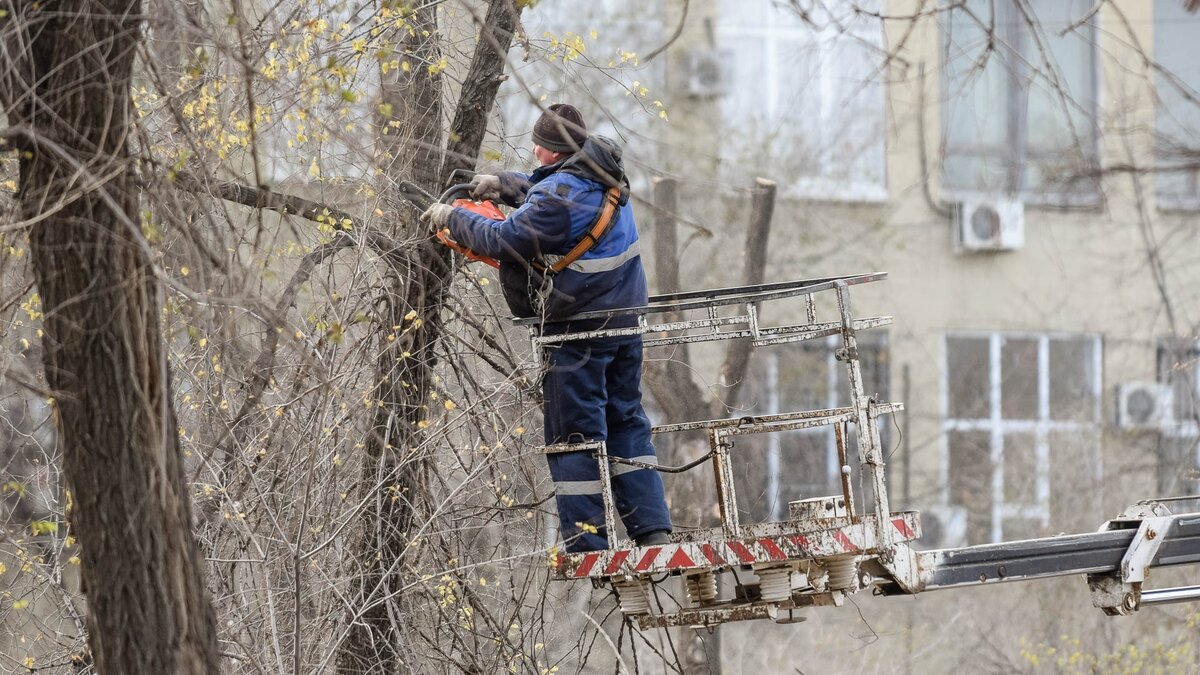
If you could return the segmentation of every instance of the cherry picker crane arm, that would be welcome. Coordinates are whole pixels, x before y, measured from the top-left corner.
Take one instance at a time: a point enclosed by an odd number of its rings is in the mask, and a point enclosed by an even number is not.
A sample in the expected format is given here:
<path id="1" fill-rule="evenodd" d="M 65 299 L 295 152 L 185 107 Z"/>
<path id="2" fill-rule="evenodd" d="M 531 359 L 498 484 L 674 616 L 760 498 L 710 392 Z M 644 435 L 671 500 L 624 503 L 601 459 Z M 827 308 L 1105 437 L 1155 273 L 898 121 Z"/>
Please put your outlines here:
<path id="1" fill-rule="evenodd" d="M 556 342 L 614 334 L 643 334 L 647 346 L 749 338 L 756 347 L 838 335 L 842 340 L 835 357 L 845 365 L 851 405 L 841 408 L 654 426 L 653 433 L 704 432 L 709 438 L 710 453 L 682 467 L 656 467 L 669 474 L 709 463 L 714 472 L 720 527 L 672 533 L 670 544 L 640 547 L 616 538 L 616 511 L 609 480 L 611 464 L 629 461 L 607 455 L 603 440 L 544 447 L 545 452 L 590 452 L 598 459 L 610 549 L 553 556 L 552 565 L 560 580 L 586 580 L 615 589 L 623 612 L 641 627 L 702 626 L 761 618 L 783 623 L 803 620 L 803 608 L 842 604 L 848 595 L 868 588 L 881 595 L 897 595 L 1070 575 L 1085 575 L 1095 606 L 1112 615 L 1128 614 L 1145 605 L 1200 599 L 1200 586 L 1151 590 L 1143 586 L 1153 568 L 1200 563 L 1200 513 L 1171 514 L 1170 499 L 1137 503 L 1095 532 L 927 551 L 912 547 L 921 536 L 920 513 L 891 511 L 878 420 L 903 409 L 903 404 L 880 402 L 864 392 L 856 332 L 891 323 L 891 317 L 853 318 L 849 288 L 884 279 L 887 274 L 875 273 L 684 293 L 653 297 L 647 306 L 604 313 L 637 315 L 638 326 L 573 334 L 541 335 L 534 320 L 516 320 L 530 327 L 534 352 Z M 823 427 L 834 428 L 842 494 L 790 502 L 788 518 L 779 522 L 741 523 L 734 484 L 732 439 L 744 435 Z M 803 298 L 805 320 L 793 325 L 766 326 L 760 313 L 763 302 Z M 666 611 L 658 601 L 659 586 L 672 576 L 682 577 L 686 598 Z M 814 296 L 822 292 L 834 294 L 838 313 L 833 321 L 818 321 Z M 856 467 L 862 479 L 865 504 L 858 504 L 851 479 Z M 731 593 L 718 592 L 717 576 L 729 577 Z M 852 456 L 848 439 L 852 426 L 858 455 Z M 688 311 L 704 313 L 698 319 L 677 318 Z M 667 314 L 668 320 L 653 322 L 656 314 Z"/>

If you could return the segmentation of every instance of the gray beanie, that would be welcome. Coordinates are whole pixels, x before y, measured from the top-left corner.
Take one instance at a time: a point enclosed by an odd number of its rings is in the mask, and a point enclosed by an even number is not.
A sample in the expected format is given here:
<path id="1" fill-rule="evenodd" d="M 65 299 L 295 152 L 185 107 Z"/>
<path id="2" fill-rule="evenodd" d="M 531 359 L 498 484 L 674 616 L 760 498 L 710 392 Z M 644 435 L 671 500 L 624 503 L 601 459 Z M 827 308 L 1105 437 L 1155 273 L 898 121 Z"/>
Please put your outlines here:
<path id="1" fill-rule="evenodd" d="M 564 103 L 552 104 L 539 118 L 535 124 L 532 134 L 534 143 L 554 152 L 572 154 L 579 150 L 587 139 L 587 129 L 581 114 L 575 107 Z"/>

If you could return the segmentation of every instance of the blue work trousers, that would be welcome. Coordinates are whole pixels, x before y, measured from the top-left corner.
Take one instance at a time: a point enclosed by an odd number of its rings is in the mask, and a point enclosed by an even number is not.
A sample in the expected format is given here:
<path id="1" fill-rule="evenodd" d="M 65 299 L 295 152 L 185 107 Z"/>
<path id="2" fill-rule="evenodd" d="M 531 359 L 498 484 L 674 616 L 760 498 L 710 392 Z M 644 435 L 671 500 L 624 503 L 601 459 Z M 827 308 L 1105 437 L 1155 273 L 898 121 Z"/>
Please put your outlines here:
<path id="1" fill-rule="evenodd" d="M 651 426 L 641 404 L 642 337 L 638 336 L 563 342 L 547 349 L 547 370 L 543 382 L 546 444 L 604 440 L 610 456 L 658 464 L 651 438 Z M 557 505 L 566 552 L 574 552 L 604 549 L 608 547 L 597 459 L 588 451 L 548 454 L 551 476 L 555 483 Z M 615 506 L 630 538 L 658 530 L 671 531 L 671 523 L 661 478 L 657 471 L 614 462 L 610 464 Z M 595 534 L 580 524 L 595 527 Z"/>

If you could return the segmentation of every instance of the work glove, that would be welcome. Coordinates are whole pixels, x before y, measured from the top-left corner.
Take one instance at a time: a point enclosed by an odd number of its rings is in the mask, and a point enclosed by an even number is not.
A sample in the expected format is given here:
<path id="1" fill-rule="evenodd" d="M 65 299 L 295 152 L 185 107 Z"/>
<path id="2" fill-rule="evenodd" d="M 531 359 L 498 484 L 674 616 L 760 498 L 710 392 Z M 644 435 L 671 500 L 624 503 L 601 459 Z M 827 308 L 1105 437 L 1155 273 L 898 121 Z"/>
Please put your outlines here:
<path id="1" fill-rule="evenodd" d="M 446 227 L 450 215 L 454 207 L 448 204 L 440 203 L 433 203 L 420 217 L 420 221 L 428 225 L 430 229 L 436 232 Z"/>
<path id="2" fill-rule="evenodd" d="M 471 196 L 477 200 L 495 200 L 499 199 L 501 191 L 501 181 L 499 176 L 487 174 L 477 174 L 472 178 L 471 185 L 472 183 Z"/>

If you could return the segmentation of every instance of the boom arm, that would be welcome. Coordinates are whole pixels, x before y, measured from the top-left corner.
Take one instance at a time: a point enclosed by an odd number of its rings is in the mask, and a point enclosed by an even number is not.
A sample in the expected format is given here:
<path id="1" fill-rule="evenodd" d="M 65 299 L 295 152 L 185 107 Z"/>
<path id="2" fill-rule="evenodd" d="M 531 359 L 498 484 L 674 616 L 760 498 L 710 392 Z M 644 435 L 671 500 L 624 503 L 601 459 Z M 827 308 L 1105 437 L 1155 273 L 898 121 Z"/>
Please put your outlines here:
<path id="1" fill-rule="evenodd" d="M 915 557 L 916 583 L 907 589 L 896 576 L 910 572 L 882 562 L 878 563 L 883 569 L 879 590 L 885 594 L 910 593 L 1078 574 L 1086 574 L 1094 605 L 1109 614 L 1130 614 L 1141 606 L 1200 599 L 1200 586 L 1143 591 L 1142 586 L 1151 568 L 1200 563 L 1200 513 L 1171 515 L 1163 502 L 1143 502 L 1128 509 L 1116 519 L 1109 521 L 1097 532 L 920 552 Z"/>

